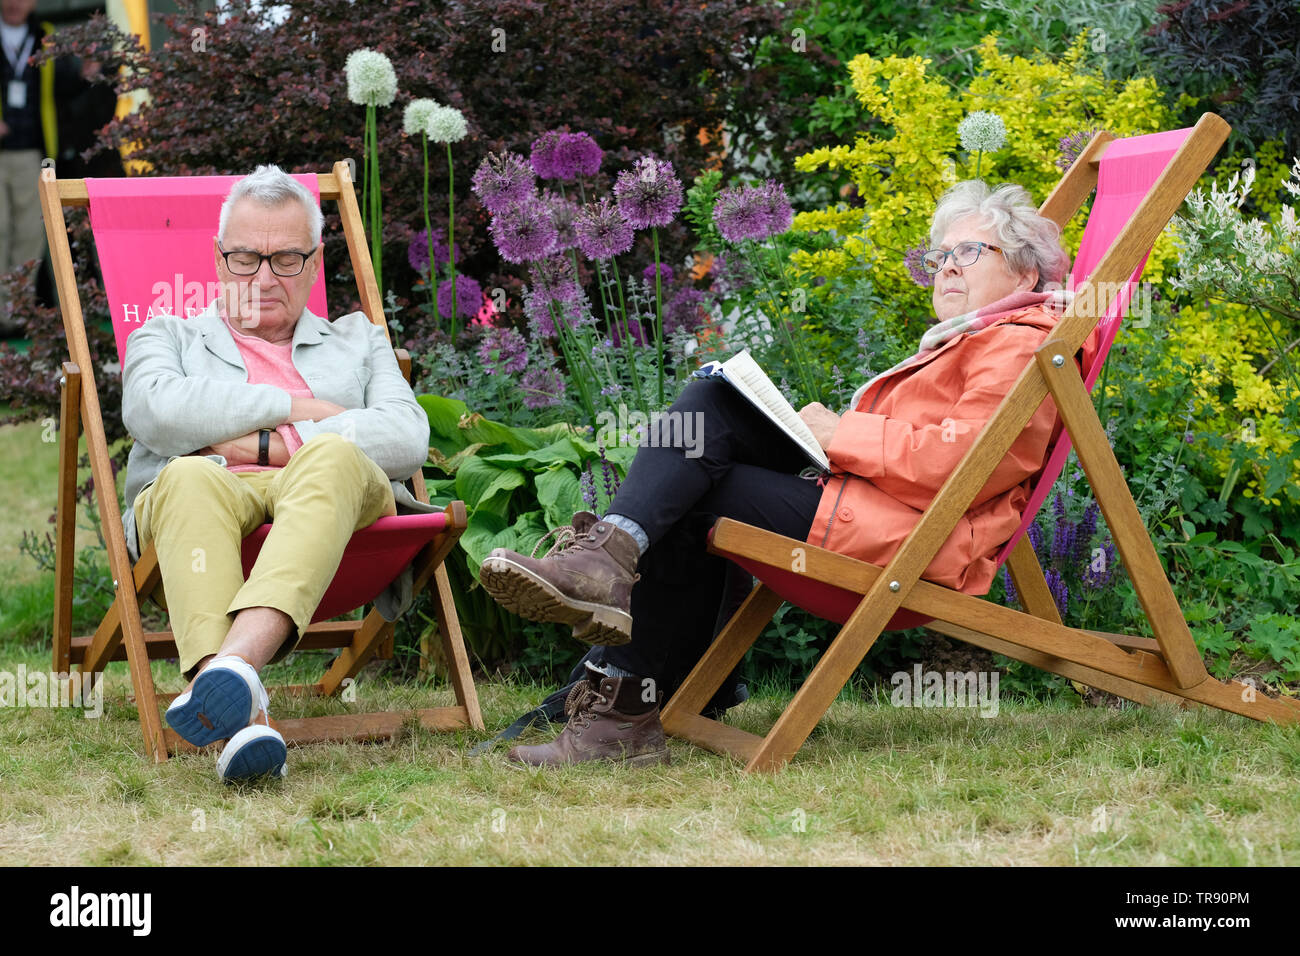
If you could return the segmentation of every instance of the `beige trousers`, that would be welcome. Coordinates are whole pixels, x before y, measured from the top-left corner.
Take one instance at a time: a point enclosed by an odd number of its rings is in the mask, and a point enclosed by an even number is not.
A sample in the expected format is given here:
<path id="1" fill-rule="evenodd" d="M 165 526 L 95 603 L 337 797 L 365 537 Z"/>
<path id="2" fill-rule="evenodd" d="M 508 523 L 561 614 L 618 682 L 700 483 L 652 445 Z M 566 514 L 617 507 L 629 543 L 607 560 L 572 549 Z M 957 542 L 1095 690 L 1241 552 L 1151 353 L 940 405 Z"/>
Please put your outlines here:
<path id="1" fill-rule="evenodd" d="M 208 458 L 190 455 L 169 461 L 152 484 L 138 495 L 134 504 L 140 548 L 155 544 L 163 585 L 163 601 L 168 610 L 184 674 L 203 658 L 218 653 L 238 611 L 252 607 L 275 607 L 291 617 L 296 628 L 273 659 L 280 660 L 295 647 L 334 576 L 352 533 L 396 511 L 391 486 L 385 473 L 354 444 L 327 432 L 304 444 L 281 470 L 232 473 Z M 241 540 L 269 519 L 273 524 L 247 582 L 242 575 Z"/>
<path id="2" fill-rule="evenodd" d="M 40 174 L 42 155 L 41 150 L 0 150 L 0 271 L 12 271 L 31 259 L 40 258 L 44 252 L 45 235 L 41 216 L 37 186 Z"/>

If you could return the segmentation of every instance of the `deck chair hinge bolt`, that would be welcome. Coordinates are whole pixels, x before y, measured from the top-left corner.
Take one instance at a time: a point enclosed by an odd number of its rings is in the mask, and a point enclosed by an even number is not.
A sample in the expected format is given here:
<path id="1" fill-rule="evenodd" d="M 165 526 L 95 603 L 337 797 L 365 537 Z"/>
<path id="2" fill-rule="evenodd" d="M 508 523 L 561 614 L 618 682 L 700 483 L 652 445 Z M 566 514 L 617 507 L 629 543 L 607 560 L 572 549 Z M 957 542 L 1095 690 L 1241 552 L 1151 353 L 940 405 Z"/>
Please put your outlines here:
<path id="1" fill-rule="evenodd" d="M 1052 363 L 1054 367 L 1061 368 L 1064 364 L 1064 357 L 1059 354 L 1053 356 Z"/>
<path id="2" fill-rule="evenodd" d="M 891 592 L 898 592 L 901 587 L 900 582 L 896 580 L 889 582 L 889 588 Z"/>

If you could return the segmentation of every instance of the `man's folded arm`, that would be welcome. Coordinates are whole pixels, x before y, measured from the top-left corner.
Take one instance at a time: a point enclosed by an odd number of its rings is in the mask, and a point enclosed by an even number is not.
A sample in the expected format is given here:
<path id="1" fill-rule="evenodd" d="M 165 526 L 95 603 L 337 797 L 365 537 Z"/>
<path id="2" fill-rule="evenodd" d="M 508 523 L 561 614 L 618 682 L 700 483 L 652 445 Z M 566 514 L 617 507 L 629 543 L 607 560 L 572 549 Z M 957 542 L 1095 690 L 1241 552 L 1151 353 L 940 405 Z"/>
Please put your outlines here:
<path id="1" fill-rule="evenodd" d="M 274 386 L 222 381 L 185 375 L 181 367 L 180 348 L 169 316 L 151 320 L 131 336 L 123 368 L 122 422 L 131 436 L 161 456 L 185 455 L 212 444 L 233 439 L 264 428 L 274 428 L 288 419 L 292 400 L 287 392 Z"/>
<path id="2" fill-rule="evenodd" d="M 370 378 L 365 390 L 365 407 L 347 410 L 319 421 L 293 421 L 303 444 L 322 433 L 338 434 L 353 442 L 393 480 L 405 480 L 420 469 L 428 457 L 429 427 L 427 414 L 416 400 L 398 365 L 391 346 L 382 328 L 367 322 Z"/>

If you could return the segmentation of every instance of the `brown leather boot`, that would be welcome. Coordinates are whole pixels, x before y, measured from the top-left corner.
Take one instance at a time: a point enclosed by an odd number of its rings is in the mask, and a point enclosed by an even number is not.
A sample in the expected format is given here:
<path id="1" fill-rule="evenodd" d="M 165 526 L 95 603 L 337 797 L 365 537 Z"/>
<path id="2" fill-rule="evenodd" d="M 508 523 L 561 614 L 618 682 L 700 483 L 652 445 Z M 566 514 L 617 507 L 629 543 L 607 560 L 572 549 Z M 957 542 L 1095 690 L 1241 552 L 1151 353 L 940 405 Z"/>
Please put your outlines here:
<path id="1" fill-rule="evenodd" d="M 541 560 L 504 549 L 494 549 L 480 567 L 480 583 L 503 607 L 529 620 L 572 624 L 574 638 L 596 645 L 617 645 L 629 642 L 632 622 L 630 611 L 630 592 L 638 576 L 635 571 L 639 558 L 639 549 L 631 535 L 588 512 L 575 513 L 572 526 L 551 532 L 558 537 L 556 545 Z"/>
<path id="2" fill-rule="evenodd" d="M 564 730 L 549 744 L 513 747 L 507 754 L 509 760 L 534 766 L 553 766 L 596 760 L 614 761 L 636 766 L 669 763 L 669 755 L 660 719 L 657 699 L 645 702 L 642 679 L 607 676 L 587 665 L 587 680 L 578 682 L 570 692 L 564 708 L 569 720 Z"/>

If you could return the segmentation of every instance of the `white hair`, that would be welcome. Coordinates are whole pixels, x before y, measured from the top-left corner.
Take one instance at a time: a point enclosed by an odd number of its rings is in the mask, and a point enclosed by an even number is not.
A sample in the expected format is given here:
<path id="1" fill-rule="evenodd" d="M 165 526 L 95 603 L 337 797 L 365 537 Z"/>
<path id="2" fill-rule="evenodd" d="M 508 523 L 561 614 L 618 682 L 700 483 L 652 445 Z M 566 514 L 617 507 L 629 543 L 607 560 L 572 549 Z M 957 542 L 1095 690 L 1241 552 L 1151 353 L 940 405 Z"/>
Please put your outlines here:
<path id="1" fill-rule="evenodd" d="M 320 244 L 323 225 L 323 215 L 316 200 L 304 186 L 276 165 L 260 165 L 253 172 L 235 183 L 220 209 L 217 239 L 224 242 L 225 235 L 231 210 L 239 200 L 247 198 L 264 207 L 276 207 L 293 200 L 300 201 L 306 213 L 312 248 Z"/>
<path id="2" fill-rule="evenodd" d="M 941 197 L 936 207 L 930 233 L 931 246 L 938 246 L 954 222 L 971 217 L 979 218 L 985 227 L 994 231 L 1008 268 L 1017 275 L 1037 268 L 1039 279 L 1034 291 L 1041 291 L 1050 284 L 1061 282 L 1069 265 L 1069 257 L 1060 245 L 1060 230 L 1056 223 L 1040 215 L 1028 192 L 1018 184 L 1004 183 L 992 189 L 982 180 L 967 180 L 954 185 Z"/>

